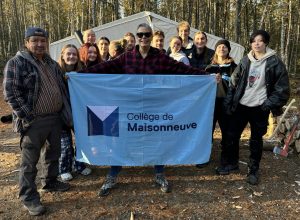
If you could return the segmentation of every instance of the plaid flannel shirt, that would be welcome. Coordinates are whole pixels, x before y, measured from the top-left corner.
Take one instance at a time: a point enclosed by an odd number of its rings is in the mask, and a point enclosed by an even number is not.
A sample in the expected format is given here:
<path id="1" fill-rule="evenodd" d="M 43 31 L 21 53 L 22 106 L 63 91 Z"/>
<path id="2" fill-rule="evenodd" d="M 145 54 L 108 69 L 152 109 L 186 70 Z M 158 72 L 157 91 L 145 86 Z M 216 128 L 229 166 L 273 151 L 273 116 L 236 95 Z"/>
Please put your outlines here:
<path id="1" fill-rule="evenodd" d="M 13 124 L 13 130 L 16 132 L 21 132 L 21 133 L 25 131 L 25 126 L 29 125 L 34 119 L 34 108 L 38 95 L 40 86 L 40 82 L 41 78 L 39 73 L 41 70 L 35 62 L 34 58 L 26 51 L 19 51 L 13 58 L 8 61 L 6 65 L 4 70 L 3 91 L 5 99 L 13 110 L 14 119 Z M 68 96 L 66 88 L 64 84 L 62 71 L 57 62 L 51 59 L 50 55 L 45 55 L 44 60 L 52 69 L 58 82 L 60 88 L 63 96 L 64 106 L 63 111 L 71 118 L 71 112 L 70 107 L 68 103 Z"/>
<path id="2" fill-rule="evenodd" d="M 142 57 L 139 51 L 139 45 L 137 45 L 134 50 L 126 52 L 122 54 L 118 57 L 112 60 L 92 66 L 79 72 L 84 73 L 116 73 L 123 74 L 121 73 L 130 74 L 188 74 L 192 75 L 197 74 L 202 75 L 207 73 L 203 70 L 186 65 L 180 62 L 178 62 L 166 55 L 161 51 L 151 46 L 146 58 Z"/>

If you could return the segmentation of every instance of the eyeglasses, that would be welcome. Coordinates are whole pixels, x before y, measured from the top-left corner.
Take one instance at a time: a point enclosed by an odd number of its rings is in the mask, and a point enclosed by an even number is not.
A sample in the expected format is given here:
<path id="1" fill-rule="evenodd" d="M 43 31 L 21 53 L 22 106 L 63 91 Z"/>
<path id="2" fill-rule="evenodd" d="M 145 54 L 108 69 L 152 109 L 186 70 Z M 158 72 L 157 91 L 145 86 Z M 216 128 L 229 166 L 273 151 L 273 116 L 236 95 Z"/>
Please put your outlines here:
<path id="1" fill-rule="evenodd" d="M 152 34 L 151 32 L 140 32 L 135 34 L 139 37 L 137 38 L 142 38 L 144 35 L 147 39 L 148 38 L 153 35 Z"/>

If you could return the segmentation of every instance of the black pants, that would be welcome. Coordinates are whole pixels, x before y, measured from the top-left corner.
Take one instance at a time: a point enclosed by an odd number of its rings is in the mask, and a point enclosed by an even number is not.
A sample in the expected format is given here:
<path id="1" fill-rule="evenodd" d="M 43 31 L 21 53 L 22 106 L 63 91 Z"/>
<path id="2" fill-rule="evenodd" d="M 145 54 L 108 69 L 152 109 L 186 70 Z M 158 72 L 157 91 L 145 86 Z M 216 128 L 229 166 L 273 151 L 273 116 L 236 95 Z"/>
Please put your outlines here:
<path id="1" fill-rule="evenodd" d="M 28 202 L 40 201 L 40 196 L 37 190 L 37 185 L 36 187 L 35 181 L 37 174 L 37 168 L 36 166 L 39 160 L 41 153 L 41 163 L 42 167 L 41 178 L 43 186 L 52 181 L 57 179 L 58 173 L 58 162 L 60 155 L 60 149 L 61 145 L 60 142 L 61 128 L 62 124 L 59 115 L 50 115 L 43 117 L 37 117 L 28 129 L 23 135 L 20 140 L 21 152 L 21 161 L 19 179 L 19 185 L 20 189 L 19 193 L 19 197 L 25 204 Z"/>
<path id="2" fill-rule="evenodd" d="M 251 136 L 249 141 L 250 149 L 250 160 L 248 165 L 250 169 L 254 170 L 258 170 L 260 161 L 262 156 L 263 142 L 262 136 L 267 132 L 269 111 L 262 111 L 261 106 L 253 107 L 249 107 L 239 104 L 236 111 L 232 116 L 230 120 L 226 134 L 226 140 L 222 148 L 221 159 L 221 164 L 224 165 L 230 164 L 233 165 L 238 164 L 239 156 L 239 141 L 242 133 L 248 122 L 249 122 L 251 129 Z"/>
<path id="3" fill-rule="evenodd" d="M 216 98 L 214 112 L 213 124 L 212 137 L 215 129 L 217 121 L 218 122 L 221 132 L 222 137 L 221 140 L 221 145 L 223 145 L 225 141 L 227 126 L 228 128 L 228 118 L 229 116 L 225 114 L 224 108 L 223 105 L 224 98 Z"/>

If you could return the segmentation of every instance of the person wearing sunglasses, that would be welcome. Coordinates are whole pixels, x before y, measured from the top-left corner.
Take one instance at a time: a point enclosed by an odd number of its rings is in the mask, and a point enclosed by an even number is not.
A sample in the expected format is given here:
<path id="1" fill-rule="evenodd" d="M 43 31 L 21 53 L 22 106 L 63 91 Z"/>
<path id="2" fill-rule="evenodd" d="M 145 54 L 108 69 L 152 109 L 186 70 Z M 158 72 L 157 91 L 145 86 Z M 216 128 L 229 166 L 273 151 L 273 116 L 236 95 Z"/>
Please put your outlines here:
<path id="1" fill-rule="evenodd" d="M 138 45 L 131 51 L 126 52 L 114 59 L 85 69 L 79 72 L 86 73 L 108 73 L 141 74 L 196 74 L 203 75 L 207 73 L 203 70 L 185 65 L 185 64 L 177 61 L 167 55 L 162 51 L 156 48 L 150 46 L 153 35 L 151 27 L 147 23 L 138 24 L 136 35 Z M 121 171 L 122 167 L 120 166 L 112 166 L 106 179 L 100 190 L 99 196 L 104 196 L 108 195 L 111 189 L 115 187 L 117 175 Z M 161 191 L 166 193 L 171 191 L 170 186 L 164 175 L 164 165 L 155 165 L 155 183 L 160 186 Z"/>

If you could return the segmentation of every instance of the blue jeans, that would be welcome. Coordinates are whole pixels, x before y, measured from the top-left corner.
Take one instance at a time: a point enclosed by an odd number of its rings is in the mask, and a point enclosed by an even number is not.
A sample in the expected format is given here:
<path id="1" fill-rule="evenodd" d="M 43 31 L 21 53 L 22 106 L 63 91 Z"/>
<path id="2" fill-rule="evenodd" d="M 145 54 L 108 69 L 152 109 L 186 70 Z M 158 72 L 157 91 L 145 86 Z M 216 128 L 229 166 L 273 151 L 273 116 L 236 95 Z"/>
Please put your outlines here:
<path id="1" fill-rule="evenodd" d="M 109 171 L 109 176 L 116 177 L 117 177 L 117 176 L 122 169 L 122 166 L 111 166 L 110 170 Z M 160 174 L 164 172 L 164 165 L 155 165 L 154 167 L 155 171 L 155 174 Z"/>

